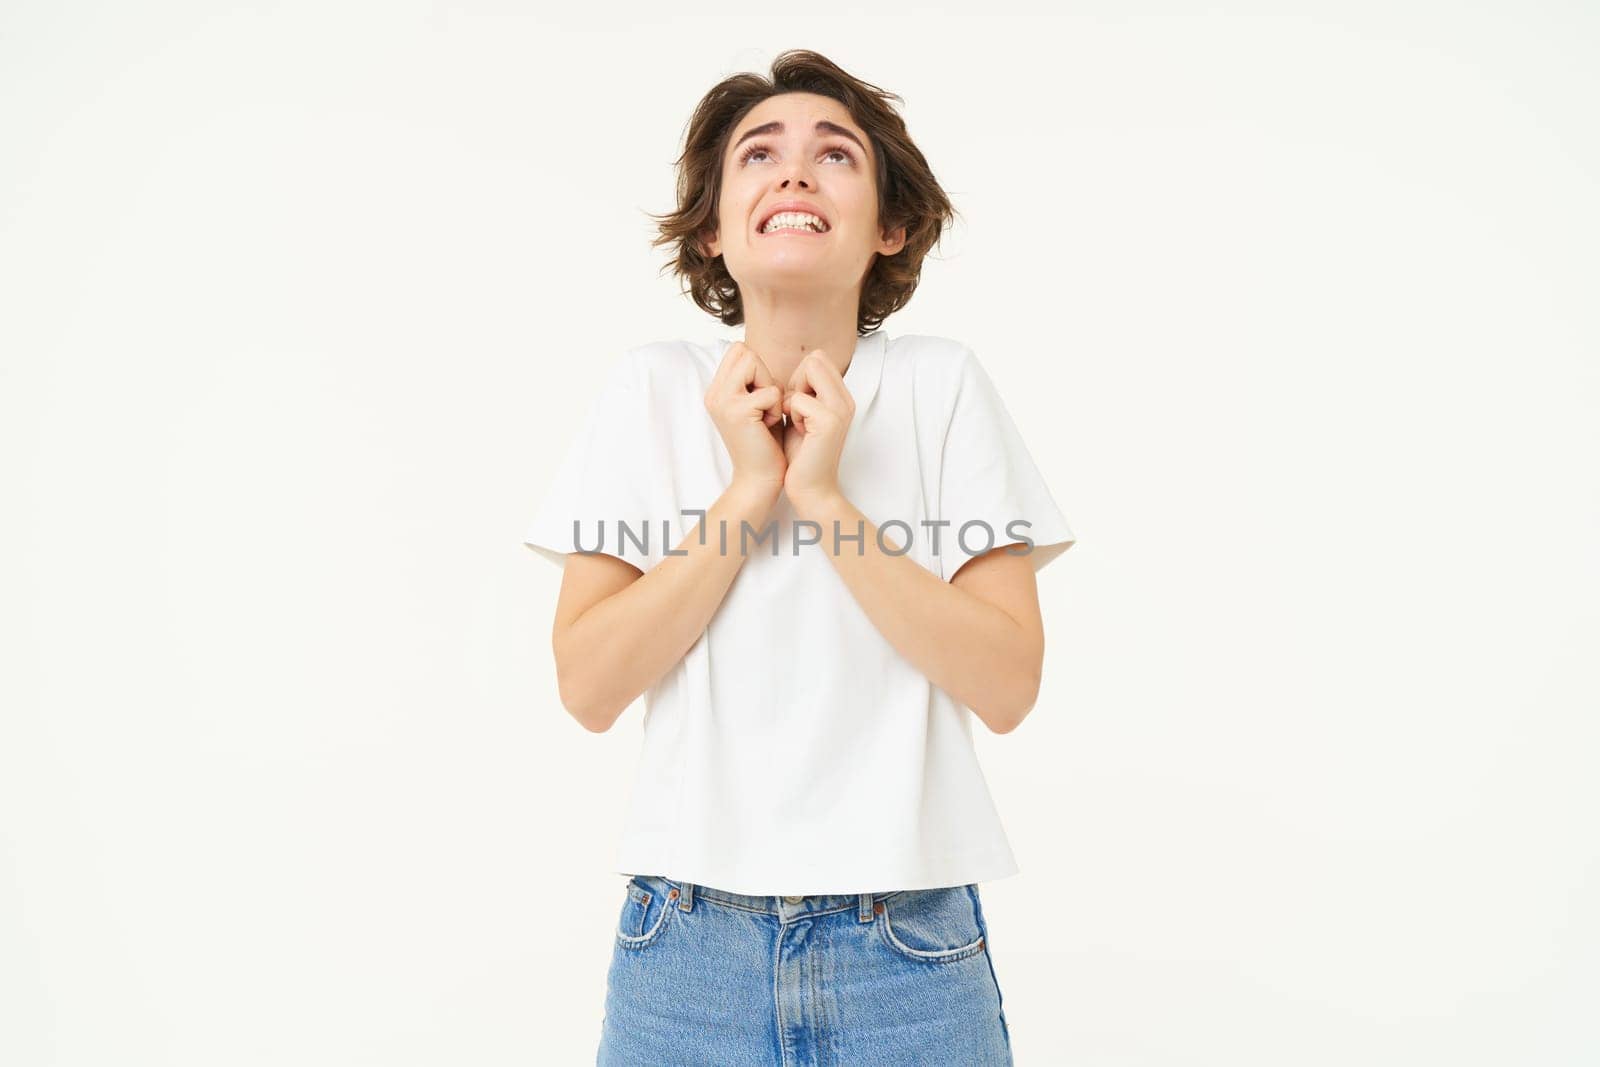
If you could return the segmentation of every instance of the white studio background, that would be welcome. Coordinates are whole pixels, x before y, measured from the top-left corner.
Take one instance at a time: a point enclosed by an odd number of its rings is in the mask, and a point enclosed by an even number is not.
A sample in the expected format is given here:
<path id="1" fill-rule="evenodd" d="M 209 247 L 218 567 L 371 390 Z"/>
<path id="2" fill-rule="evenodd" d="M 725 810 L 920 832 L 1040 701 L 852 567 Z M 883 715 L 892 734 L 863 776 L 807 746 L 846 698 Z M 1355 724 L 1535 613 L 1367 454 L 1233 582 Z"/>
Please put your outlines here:
<path id="1" fill-rule="evenodd" d="M 1600 407 L 1597 12 L 1581 4 L 1285 4 L 819 7 L 755 18 L 744 4 L 542 13 L 533 4 L 11 3 L 0 17 L 0 453 L 4 458 L 0 800 L 0 1061 L 12 1067 L 592 1064 L 622 879 L 608 871 L 638 748 L 641 700 L 606 735 L 587 734 L 558 705 L 548 636 L 560 572 L 519 544 L 524 524 L 610 360 L 650 339 L 733 336 L 661 277 L 646 214 L 672 207 L 672 163 L 693 104 L 719 78 L 805 46 L 903 97 L 910 127 L 964 217 L 888 333 L 938 333 L 970 343 L 990 370 L 1081 541 L 1040 576 L 1050 651 L 1040 704 L 1013 735 L 978 733 L 981 756 L 1024 873 L 983 887 L 1018 1063 L 1107 1067 L 1584 1064 L 1600 1061 L 1600 840 L 1596 789 Z"/>

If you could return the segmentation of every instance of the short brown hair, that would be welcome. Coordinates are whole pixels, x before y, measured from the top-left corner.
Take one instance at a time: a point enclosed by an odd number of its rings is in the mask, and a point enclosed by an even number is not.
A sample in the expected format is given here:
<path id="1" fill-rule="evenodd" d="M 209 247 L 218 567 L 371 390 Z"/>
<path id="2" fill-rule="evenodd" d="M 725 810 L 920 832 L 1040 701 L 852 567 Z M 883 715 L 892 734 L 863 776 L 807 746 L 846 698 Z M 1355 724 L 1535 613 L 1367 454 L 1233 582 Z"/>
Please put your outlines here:
<path id="1" fill-rule="evenodd" d="M 904 103 L 903 98 L 854 77 L 816 51 L 793 49 L 780 53 L 772 63 L 770 79 L 753 73 L 739 73 L 722 80 L 701 99 L 689 122 L 683 151 L 677 159 L 677 210 L 663 215 L 651 215 L 660 231 L 651 246 L 675 245 L 675 257 L 662 270 L 672 270 L 683 279 L 694 302 L 729 326 L 744 323 L 741 295 L 721 256 L 709 257 L 700 239 L 717 228 L 723 158 L 729 140 L 745 114 L 767 98 L 794 91 L 827 96 L 841 103 L 870 139 L 876 160 L 879 226 L 886 233 L 904 225 L 907 241 L 894 256 L 878 256 L 865 277 L 858 305 L 858 333 L 868 332 L 909 301 L 918 284 L 923 260 L 957 213 L 890 100 Z"/>

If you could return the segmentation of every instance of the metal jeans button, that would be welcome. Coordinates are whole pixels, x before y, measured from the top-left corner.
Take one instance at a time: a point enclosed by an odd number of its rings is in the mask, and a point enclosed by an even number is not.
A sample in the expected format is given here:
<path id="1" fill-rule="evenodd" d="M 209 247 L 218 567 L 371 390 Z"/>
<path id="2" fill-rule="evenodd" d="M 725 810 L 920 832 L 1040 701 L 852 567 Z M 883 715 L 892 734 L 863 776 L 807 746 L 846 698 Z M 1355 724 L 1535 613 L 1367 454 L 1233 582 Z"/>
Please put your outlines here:
<path id="1" fill-rule="evenodd" d="M 800 895 L 794 895 L 790 896 L 784 896 L 785 903 L 796 904 L 803 902 L 804 897 Z"/>

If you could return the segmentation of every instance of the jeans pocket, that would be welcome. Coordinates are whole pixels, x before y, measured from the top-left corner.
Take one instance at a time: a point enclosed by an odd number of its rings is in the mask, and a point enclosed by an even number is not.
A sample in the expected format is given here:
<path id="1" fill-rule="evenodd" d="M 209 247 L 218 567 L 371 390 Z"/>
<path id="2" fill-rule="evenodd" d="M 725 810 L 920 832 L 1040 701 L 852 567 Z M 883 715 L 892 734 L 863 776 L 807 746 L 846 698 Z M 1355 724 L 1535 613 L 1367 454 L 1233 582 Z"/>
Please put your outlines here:
<path id="1" fill-rule="evenodd" d="M 884 944 L 903 958 L 922 963 L 948 963 L 971 958 L 984 950 L 985 937 L 967 886 L 896 892 L 880 901 L 875 926 Z"/>
<path id="2" fill-rule="evenodd" d="M 617 923 L 615 938 L 618 945 L 630 949 L 642 949 L 654 943 L 664 931 L 675 908 L 677 889 L 656 878 L 649 876 L 632 876 L 627 882 L 624 899 Z"/>

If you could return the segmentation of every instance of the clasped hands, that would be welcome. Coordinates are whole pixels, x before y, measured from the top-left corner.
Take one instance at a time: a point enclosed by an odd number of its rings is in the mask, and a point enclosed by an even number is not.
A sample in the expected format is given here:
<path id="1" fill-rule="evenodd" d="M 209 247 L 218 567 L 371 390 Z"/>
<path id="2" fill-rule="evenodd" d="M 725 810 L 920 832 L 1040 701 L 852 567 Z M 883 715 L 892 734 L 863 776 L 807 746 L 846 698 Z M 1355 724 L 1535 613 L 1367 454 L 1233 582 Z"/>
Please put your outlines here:
<path id="1" fill-rule="evenodd" d="M 734 481 L 769 490 L 775 498 L 779 488 L 786 493 L 797 514 L 804 518 L 812 509 L 841 494 L 838 483 L 838 466 L 844 442 L 855 412 L 855 404 L 840 374 L 818 349 L 807 354 L 782 386 L 756 353 L 741 341 L 730 344 L 705 396 L 705 404 L 733 460 Z"/>

